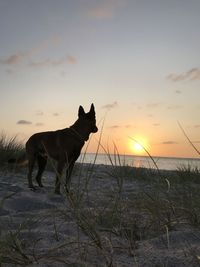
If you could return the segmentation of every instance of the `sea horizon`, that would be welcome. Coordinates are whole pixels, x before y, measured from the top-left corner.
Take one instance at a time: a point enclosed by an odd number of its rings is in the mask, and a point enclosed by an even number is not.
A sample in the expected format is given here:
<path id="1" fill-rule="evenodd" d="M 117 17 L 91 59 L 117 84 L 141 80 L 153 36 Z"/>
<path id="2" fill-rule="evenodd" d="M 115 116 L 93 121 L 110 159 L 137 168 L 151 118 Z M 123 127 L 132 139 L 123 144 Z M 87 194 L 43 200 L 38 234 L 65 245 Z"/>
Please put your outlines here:
<path id="1" fill-rule="evenodd" d="M 125 155 L 121 154 L 119 155 L 109 154 L 109 157 L 107 154 L 103 153 L 82 153 L 78 159 L 77 162 L 101 164 L 106 165 L 112 165 L 111 161 L 112 161 L 114 165 L 118 166 L 123 165 L 121 166 L 125 165 L 133 167 L 140 167 L 156 169 L 155 165 L 152 160 L 149 156 L 141 155 Z M 175 170 L 179 168 L 179 167 L 186 166 L 190 165 L 192 167 L 196 167 L 200 168 L 200 158 L 185 157 L 153 156 L 152 157 L 156 163 L 159 169 L 164 170 Z"/>

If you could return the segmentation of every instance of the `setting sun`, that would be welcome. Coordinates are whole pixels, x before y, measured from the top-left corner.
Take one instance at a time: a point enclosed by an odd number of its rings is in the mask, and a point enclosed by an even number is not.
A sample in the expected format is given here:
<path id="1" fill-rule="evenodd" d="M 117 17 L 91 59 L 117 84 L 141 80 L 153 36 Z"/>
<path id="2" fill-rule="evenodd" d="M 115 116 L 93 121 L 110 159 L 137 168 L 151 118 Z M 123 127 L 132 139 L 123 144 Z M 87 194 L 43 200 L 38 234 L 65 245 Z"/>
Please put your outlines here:
<path id="1" fill-rule="evenodd" d="M 137 154 L 140 155 L 144 154 L 145 152 L 145 148 L 146 150 L 148 146 L 147 141 L 145 138 L 137 137 L 139 138 L 131 138 L 129 145 L 130 148 L 133 153 L 137 155 Z"/>
<path id="2" fill-rule="evenodd" d="M 142 145 L 136 142 L 133 146 L 133 150 L 138 153 L 140 153 L 143 149 Z"/>

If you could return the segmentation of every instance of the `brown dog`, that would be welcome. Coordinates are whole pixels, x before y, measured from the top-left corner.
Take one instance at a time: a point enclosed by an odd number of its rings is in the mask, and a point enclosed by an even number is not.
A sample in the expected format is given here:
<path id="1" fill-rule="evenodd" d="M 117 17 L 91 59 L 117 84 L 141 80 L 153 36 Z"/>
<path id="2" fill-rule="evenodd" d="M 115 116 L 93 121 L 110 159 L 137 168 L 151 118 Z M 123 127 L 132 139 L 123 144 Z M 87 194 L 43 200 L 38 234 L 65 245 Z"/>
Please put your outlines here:
<path id="1" fill-rule="evenodd" d="M 78 119 L 71 127 L 60 130 L 37 133 L 31 136 L 28 140 L 26 144 L 26 151 L 28 162 L 28 182 L 29 186 L 32 190 L 36 190 L 32 182 L 32 174 L 35 162 L 37 160 L 38 167 L 38 171 L 36 176 L 36 180 L 39 186 L 42 187 L 41 177 L 44 170 L 47 162 L 47 158 L 50 157 L 57 161 L 57 169 L 55 189 L 55 193 L 60 193 L 60 180 L 62 173 L 64 167 L 67 166 L 66 175 L 66 189 L 68 190 L 70 182 L 71 173 L 74 166 L 75 162 L 79 156 L 82 148 L 84 144 L 89 138 L 90 133 L 95 133 L 99 130 L 96 125 L 95 110 L 94 105 L 92 104 L 89 112 L 86 114 L 82 106 L 79 107 L 78 115 Z"/>

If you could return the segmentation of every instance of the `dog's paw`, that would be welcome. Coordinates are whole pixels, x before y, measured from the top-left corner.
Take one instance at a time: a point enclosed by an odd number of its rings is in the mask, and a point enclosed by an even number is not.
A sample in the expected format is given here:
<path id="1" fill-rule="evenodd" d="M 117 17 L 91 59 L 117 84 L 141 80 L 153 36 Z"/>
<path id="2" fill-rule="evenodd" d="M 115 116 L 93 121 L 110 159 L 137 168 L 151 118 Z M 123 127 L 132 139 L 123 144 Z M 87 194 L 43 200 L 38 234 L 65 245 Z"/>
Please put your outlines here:
<path id="1" fill-rule="evenodd" d="M 54 192 L 55 194 L 60 195 L 61 193 L 60 194 L 60 189 L 56 188 Z"/>
<path id="2" fill-rule="evenodd" d="M 32 186 L 33 187 L 29 187 L 30 190 L 34 192 L 37 190 L 36 187 Z"/>

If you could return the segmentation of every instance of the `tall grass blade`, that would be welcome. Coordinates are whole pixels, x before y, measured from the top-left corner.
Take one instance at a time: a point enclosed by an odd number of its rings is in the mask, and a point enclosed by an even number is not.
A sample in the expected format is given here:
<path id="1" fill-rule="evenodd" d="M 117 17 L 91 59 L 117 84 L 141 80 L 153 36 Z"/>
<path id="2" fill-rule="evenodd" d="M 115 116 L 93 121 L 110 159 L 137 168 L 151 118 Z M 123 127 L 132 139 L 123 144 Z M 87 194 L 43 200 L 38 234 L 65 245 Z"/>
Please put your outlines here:
<path id="1" fill-rule="evenodd" d="M 200 151 L 197 149 L 188 136 L 183 128 L 179 122 L 178 123 L 178 124 L 182 132 L 188 141 L 189 143 L 197 153 L 199 155 L 200 155 Z"/>
<path id="2" fill-rule="evenodd" d="M 170 189 L 170 183 L 168 179 L 164 177 L 163 176 L 161 173 L 159 168 L 156 162 L 153 157 L 145 147 L 139 142 L 135 139 L 131 137 L 129 137 L 131 140 L 139 144 L 144 150 L 152 161 L 157 170 L 160 177 L 164 178 L 165 182 L 166 181 L 168 189 L 167 188 L 168 193 Z"/>

